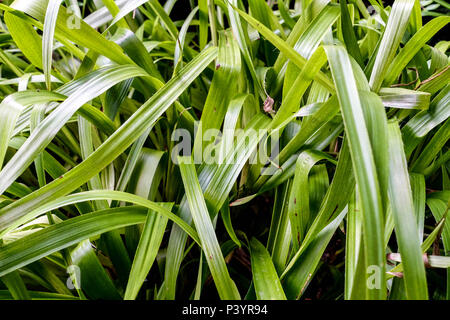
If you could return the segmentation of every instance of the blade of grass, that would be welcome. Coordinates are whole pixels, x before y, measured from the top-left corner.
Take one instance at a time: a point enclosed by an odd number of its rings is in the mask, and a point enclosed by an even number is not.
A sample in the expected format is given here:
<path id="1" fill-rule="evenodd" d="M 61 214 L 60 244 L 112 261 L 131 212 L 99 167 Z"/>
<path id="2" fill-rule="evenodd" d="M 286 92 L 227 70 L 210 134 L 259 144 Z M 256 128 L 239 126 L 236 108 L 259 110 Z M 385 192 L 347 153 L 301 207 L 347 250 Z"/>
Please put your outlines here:
<path id="1" fill-rule="evenodd" d="M 349 144 L 352 157 L 353 166 L 363 213 L 364 243 L 366 247 L 366 262 L 367 266 L 376 266 L 380 270 L 379 275 L 380 288 L 367 289 L 368 299 L 385 299 L 386 295 L 386 290 L 384 276 L 384 268 L 385 262 L 383 243 L 383 235 L 382 228 L 384 215 L 381 200 L 380 187 L 371 145 L 359 97 L 356 89 L 356 85 L 348 56 L 344 48 L 340 46 L 325 46 L 325 50 L 328 56 L 334 81 L 336 85 L 337 93 L 347 136 L 349 140 Z"/>
<path id="2" fill-rule="evenodd" d="M 412 10 L 414 6 L 415 0 L 396 0 L 391 10 L 387 24 L 382 37 L 370 77 L 369 84 L 374 92 L 378 92 L 393 60 L 397 49 L 406 30 Z"/>
<path id="3" fill-rule="evenodd" d="M 404 265 L 404 275 L 406 294 L 409 299 L 417 299 L 424 300 L 428 299 L 428 295 L 427 284 L 425 276 L 425 270 L 421 252 L 417 220 L 414 216 L 414 209 L 411 189 L 405 156 L 402 144 L 400 129 L 395 121 L 391 121 L 388 126 L 389 140 L 390 167 L 389 186 L 389 197 L 392 209 L 395 225 L 396 236 Z"/>
<path id="4" fill-rule="evenodd" d="M 205 254 L 209 268 L 213 277 L 217 290 L 221 298 L 227 300 L 234 299 L 232 300 L 240 299 L 240 295 L 234 282 L 230 277 L 218 242 L 215 233 L 210 217 L 197 176 L 191 157 L 178 157 L 181 175 L 183 182 L 192 217 L 199 235 L 202 248 Z"/>
<path id="5" fill-rule="evenodd" d="M 272 262 L 270 255 L 266 249 L 255 237 L 250 240 L 250 248 L 251 262 L 253 277 L 253 281 L 255 288 L 256 295 L 259 300 L 286 300 L 286 298 L 275 268 Z"/>

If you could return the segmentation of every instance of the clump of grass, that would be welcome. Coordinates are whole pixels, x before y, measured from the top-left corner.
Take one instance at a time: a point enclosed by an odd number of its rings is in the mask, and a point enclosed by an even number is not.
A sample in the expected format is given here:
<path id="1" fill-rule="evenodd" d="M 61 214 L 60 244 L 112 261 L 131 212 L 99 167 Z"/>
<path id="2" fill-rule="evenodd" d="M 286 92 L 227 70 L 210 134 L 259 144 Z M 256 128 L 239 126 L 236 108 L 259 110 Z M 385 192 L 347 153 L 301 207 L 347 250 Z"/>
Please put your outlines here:
<path id="1" fill-rule="evenodd" d="M 445 1 L 396 0 L 391 6 L 379 1 L 318 1 L 208 0 L 190 1 L 111 1 L 14 0 L 1 3 L 0 66 L 0 299 L 198 299 L 214 297 L 225 299 L 450 299 L 450 225 L 447 220 L 449 204 L 450 71 L 447 42 L 438 38 L 450 19 Z"/>

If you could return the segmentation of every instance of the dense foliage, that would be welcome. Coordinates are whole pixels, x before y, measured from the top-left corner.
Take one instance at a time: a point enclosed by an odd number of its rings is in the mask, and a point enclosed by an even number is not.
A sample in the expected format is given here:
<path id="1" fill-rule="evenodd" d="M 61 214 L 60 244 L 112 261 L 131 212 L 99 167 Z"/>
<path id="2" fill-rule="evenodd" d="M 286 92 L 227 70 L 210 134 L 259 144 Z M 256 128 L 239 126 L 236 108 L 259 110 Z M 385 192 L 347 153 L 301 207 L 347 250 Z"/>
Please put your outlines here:
<path id="1" fill-rule="evenodd" d="M 444 38 L 450 18 L 446 0 L 397 0 L 393 2 L 350 0 L 167 0 L 17 0 L 0 2 L 0 299 L 446 299 L 450 299 L 450 224 L 447 220 L 450 197 L 450 151 L 447 145 L 450 134 L 450 91 L 449 42 Z"/>

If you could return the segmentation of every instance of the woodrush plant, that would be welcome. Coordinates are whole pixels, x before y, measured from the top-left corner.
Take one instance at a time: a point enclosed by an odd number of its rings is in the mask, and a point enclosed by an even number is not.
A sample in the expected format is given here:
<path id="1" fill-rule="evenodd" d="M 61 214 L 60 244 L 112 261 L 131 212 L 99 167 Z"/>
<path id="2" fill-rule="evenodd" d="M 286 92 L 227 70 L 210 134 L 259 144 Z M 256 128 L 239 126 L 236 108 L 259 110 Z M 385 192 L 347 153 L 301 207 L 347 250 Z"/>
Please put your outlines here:
<path id="1" fill-rule="evenodd" d="M 450 299 L 450 225 L 447 220 L 450 196 L 449 158 L 450 72 L 448 52 L 450 42 L 441 38 L 450 19 L 445 1 L 397 0 L 391 4 L 375 0 L 323 0 L 268 1 L 259 0 L 139 1 L 14 0 L 1 2 L 0 47 L 0 299 L 158 299 L 335 299 Z"/>

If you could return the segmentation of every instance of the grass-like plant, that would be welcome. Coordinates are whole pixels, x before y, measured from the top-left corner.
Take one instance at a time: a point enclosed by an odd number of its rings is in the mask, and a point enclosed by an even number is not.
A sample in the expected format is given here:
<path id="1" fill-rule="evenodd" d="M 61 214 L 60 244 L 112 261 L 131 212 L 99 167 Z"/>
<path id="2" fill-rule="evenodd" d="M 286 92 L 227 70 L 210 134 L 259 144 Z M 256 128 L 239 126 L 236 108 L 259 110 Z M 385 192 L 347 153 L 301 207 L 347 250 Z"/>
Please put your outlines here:
<path id="1" fill-rule="evenodd" d="M 449 42 L 442 38 L 450 18 L 446 1 L 397 0 L 389 5 L 379 0 L 218 0 L 178 1 L 138 0 L 14 0 L 0 3 L 0 299 L 242 299 L 450 299 L 450 225 L 447 214 L 450 203 L 450 151 L 447 145 L 450 135 L 450 89 Z"/>

